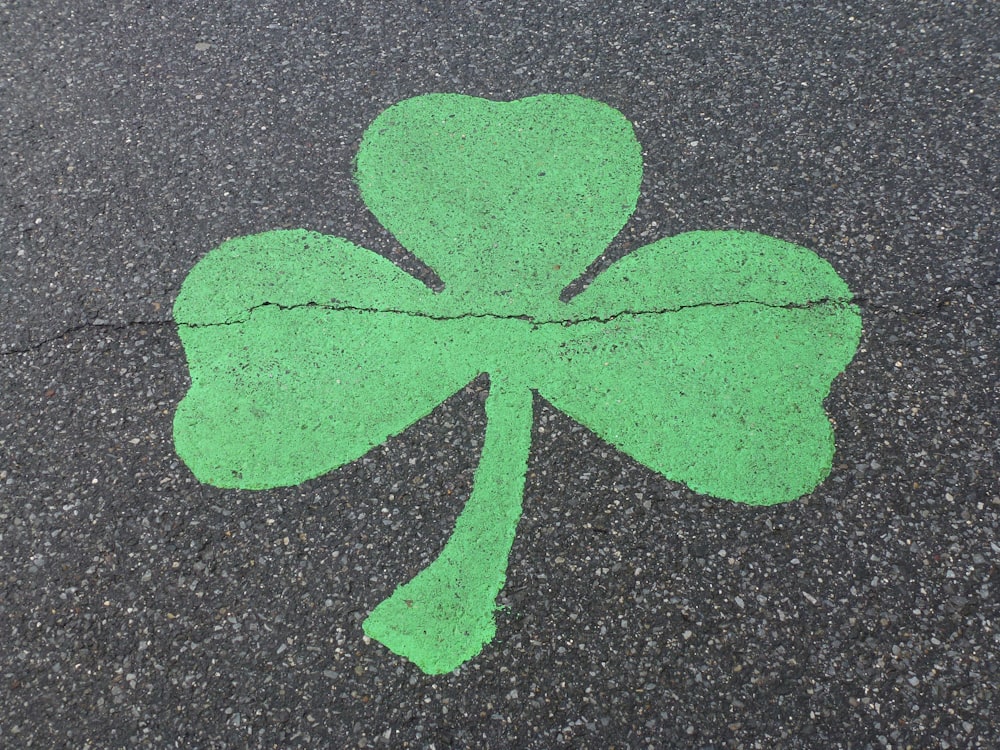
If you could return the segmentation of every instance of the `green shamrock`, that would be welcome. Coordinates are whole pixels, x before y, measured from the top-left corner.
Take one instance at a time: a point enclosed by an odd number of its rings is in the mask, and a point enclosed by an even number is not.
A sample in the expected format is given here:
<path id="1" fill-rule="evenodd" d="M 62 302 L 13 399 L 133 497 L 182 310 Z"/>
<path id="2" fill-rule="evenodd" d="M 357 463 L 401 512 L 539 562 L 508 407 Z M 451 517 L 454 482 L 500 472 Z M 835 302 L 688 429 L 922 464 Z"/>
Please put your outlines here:
<path id="1" fill-rule="evenodd" d="M 607 247 L 635 209 L 642 172 L 641 149 L 625 116 L 598 101 L 552 94 L 503 103 L 448 93 L 410 98 L 387 109 L 366 129 L 357 158 L 356 178 L 366 205 L 401 244 L 437 272 L 445 287 L 436 293 L 389 261 L 344 239 L 302 230 L 273 231 L 227 241 L 196 264 L 184 283 L 173 309 L 191 372 L 191 388 L 177 408 L 174 424 L 176 450 L 199 480 L 216 486 L 255 489 L 295 485 L 355 460 L 388 437 L 401 432 L 482 373 L 488 373 L 487 428 L 472 492 L 436 561 L 378 605 L 363 624 L 366 633 L 430 674 L 449 672 L 476 655 L 495 635 L 494 615 L 522 505 L 535 393 L 653 471 L 707 495 L 757 506 L 789 501 L 813 490 L 830 472 L 835 439 L 822 405 L 833 379 L 850 363 L 860 338 L 861 320 L 848 288 L 828 263 L 809 250 L 761 234 L 703 230 L 663 239 L 627 254 L 567 303 L 559 295 Z"/>

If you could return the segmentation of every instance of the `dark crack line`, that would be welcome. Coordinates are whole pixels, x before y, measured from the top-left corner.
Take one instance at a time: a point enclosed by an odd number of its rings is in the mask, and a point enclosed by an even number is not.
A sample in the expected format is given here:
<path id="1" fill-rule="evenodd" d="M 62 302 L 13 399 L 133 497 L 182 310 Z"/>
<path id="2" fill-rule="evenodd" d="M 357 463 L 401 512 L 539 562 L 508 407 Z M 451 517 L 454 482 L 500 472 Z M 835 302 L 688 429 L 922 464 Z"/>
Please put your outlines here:
<path id="1" fill-rule="evenodd" d="M 267 307 L 275 307 L 281 310 L 315 308 L 327 310 L 379 314 L 399 314 L 435 320 L 446 321 L 475 318 L 503 320 L 522 320 L 536 326 L 547 325 L 569 326 L 584 323 L 609 323 L 621 318 L 669 314 L 705 307 L 728 307 L 745 304 L 785 310 L 808 309 L 826 305 L 844 306 L 857 305 L 865 309 L 904 312 L 895 306 L 875 303 L 864 297 L 846 298 L 823 298 L 800 303 L 775 304 L 762 302 L 758 300 L 739 300 L 727 302 L 705 302 L 651 310 L 626 310 L 607 317 L 596 316 L 576 319 L 538 320 L 523 315 L 501 315 L 493 313 L 467 313 L 452 316 L 438 315 L 414 311 L 334 305 L 311 302 L 292 305 L 283 305 L 272 302 L 264 302 L 249 308 L 245 318 L 211 323 L 176 323 L 171 319 L 136 320 L 113 322 L 89 322 L 76 325 L 44 338 L 0 350 L 0 357 L 32 353 L 47 345 L 88 330 L 124 330 L 141 326 L 161 328 L 175 325 L 180 328 L 196 328 L 245 324 L 256 310 Z M 916 310 L 911 312 L 918 314 L 926 311 Z"/>
<path id="2" fill-rule="evenodd" d="M 38 350 L 47 345 L 70 337 L 77 333 L 94 329 L 103 330 L 123 330 L 135 327 L 158 327 L 173 326 L 175 322 L 171 319 L 162 319 L 160 320 L 138 320 L 119 322 L 89 322 L 76 325 L 63 330 L 49 337 L 4 349 L 0 353 L 0 357 L 30 353 Z"/>
<path id="3" fill-rule="evenodd" d="M 828 305 L 843 306 L 860 303 L 858 298 L 821 298 L 804 302 L 777 304 L 748 299 L 723 302 L 704 302 L 647 310 L 625 310 L 606 317 L 592 316 L 581 318 L 553 319 L 536 319 L 526 315 L 505 315 L 494 313 L 464 313 L 457 315 L 437 315 L 425 312 L 390 308 L 377 308 L 319 303 L 312 301 L 298 304 L 288 305 L 272 302 L 264 302 L 247 309 L 245 317 L 229 319 L 225 321 L 206 323 L 179 322 L 178 327 L 195 328 L 240 325 L 248 322 L 254 312 L 264 308 L 273 307 L 283 311 L 314 309 L 342 312 L 352 312 L 372 314 L 398 314 L 438 321 L 450 321 L 470 319 L 515 320 L 523 321 L 535 326 L 552 325 L 569 326 L 585 323 L 605 324 L 624 318 L 670 314 L 707 307 L 721 308 L 742 305 L 754 305 L 772 309 L 790 310 L 809 309 Z"/>

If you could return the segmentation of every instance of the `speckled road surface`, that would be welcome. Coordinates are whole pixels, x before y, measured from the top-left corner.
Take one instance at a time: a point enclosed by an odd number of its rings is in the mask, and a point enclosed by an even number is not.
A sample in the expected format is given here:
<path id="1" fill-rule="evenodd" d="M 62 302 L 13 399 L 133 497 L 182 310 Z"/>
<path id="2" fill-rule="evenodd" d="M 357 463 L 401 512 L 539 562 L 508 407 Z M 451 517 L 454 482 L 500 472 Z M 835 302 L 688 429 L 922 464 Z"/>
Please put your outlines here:
<path id="1" fill-rule="evenodd" d="M 0 0 L 0 746 L 14 748 L 572 747 L 577 748 L 991 748 L 1000 743 L 998 401 L 1000 7 L 991 2 L 807 3 L 405 3 L 21 2 Z M 227 491 L 199 483 L 175 453 L 170 423 L 190 377 L 170 310 L 181 283 L 199 258 L 228 238 L 278 228 L 303 228 L 343 236 L 432 281 L 365 209 L 351 175 L 361 133 L 378 114 L 397 101 L 435 91 L 509 100 L 544 93 L 572 93 L 607 102 L 633 122 L 645 163 L 638 210 L 583 283 L 624 254 L 661 237 L 702 229 L 745 229 L 806 246 L 831 263 L 860 303 L 864 329 L 860 349 L 825 401 L 838 438 L 832 474 L 813 493 L 789 504 L 755 509 L 699 495 L 631 461 L 537 397 L 524 503 L 492 644 L 452 674 L 428 676 L 362 634 L 367 613 L 440 551 L 468 494 L 484 433 L 487 380 L 478 379 L 408 430 L 350 465 L 294 488 Z"/>

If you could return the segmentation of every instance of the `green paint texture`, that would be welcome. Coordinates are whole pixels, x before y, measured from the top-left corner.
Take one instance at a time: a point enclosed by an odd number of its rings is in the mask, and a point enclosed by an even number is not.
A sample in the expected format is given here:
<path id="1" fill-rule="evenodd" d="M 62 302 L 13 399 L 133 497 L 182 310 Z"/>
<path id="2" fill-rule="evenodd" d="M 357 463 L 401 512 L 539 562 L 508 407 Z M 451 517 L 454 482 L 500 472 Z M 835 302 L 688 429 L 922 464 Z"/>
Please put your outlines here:
<path id="1" fill-rule="evenodd" d="M 811 492 L 831 471 L 835 437 L 822 405 L 834 378 L 850 363 L 859 342 L 862 318 L 847 286 L 826 261 L 805 248 L 759 234 L 733 231 L 692 231 L 638 248 L 606 270 L 568 303 L 559 296 L 608 245 L 635 210 L 642 173 L 641 151 L 630 123 L 618 111 L 593 100 L 561 94 L 498 102 L 454 94 L 435 94 L 408 99 L 387 109 L 365 131 L 357 158 L 356 180 L 366 205 L 401 244 L 436 271 L 445 287 L 433 291 L 386 259 L 340 238 L 302 230 L 278 230 L 231 240 L 206 255 L 188 274 L 173 310 L 190 369 L 191 387 L 174 415 L 175 449 L 199 480 L 220 487 L 259 489 L 295 485 L 347 464 L 414 423 L 482 373 L 490 375 L 485 441 L 469 498 L 436 560 L 371 611 L 364 632 L 430 674 L 448 673 L 476 655 L 495 637 L 494 615 L 520 515 L 536 393 L 643 465 L 700 493 L 755 506 L 786 502 Z"/>

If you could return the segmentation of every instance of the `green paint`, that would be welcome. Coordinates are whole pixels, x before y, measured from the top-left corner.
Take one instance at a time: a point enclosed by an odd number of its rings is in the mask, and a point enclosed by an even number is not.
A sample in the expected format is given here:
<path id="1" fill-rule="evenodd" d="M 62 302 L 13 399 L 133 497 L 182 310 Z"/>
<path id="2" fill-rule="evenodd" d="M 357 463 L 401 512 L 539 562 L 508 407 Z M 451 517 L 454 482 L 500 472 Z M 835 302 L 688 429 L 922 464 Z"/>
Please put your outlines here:
<path id="1" fill-rule="evenodd" d="M 604 104 L 574 96 L 539 96 L 512 102 L 495 102 L 447 93 L 404 100 L 381 114 L 365 132 L 357 159 L 357 180 L 366 205 L 403 245 L 435 270 L 445 285 L 440 303 L 455 315 L 467 312 L 559 318 L 563 313 L 557 304 L 560 291 L 578 277 L 609 244 L 635 209 L 642 175 L 641 150 L 629 122 L 620 113 Z"/>
<path id="2" fill-rule="evenodd" d="M 479 653 L 495 634 L 494 614 L 496 598 L 505 581 L 507 561 L 520 515 L 532 424 L 532 393 L 524 383 L 509 383 L 494 376 L 486 404 L 487 426 L 485 441 L 472 492 L 444 549 L 434 562 L 375 609 L 364 623 L 364 631 L 396 653 L 406 656 L 429 675 L 451 671 Z"/>
<path id="3" fill-rule="evenodd" d="M 411 425 L 483 372 L 490 374 L 486 436 L 471 495 L 438 559 L 379 605 L 364 623 L 366 633 L 432 675 L 452 670 L 477 654 L 495 636 L 494 612 L 519 516 L 529 450 L 533 391 L 644 465 L 699 492 L 756 506 L 784 502 L 812 491 L 830 472 L 835 438 L 821 403 L 857 348 L 862 320 L 848 288 L 828 263 L 809 250 L 762 235 L 739 232 L 690 232 L 637 249 L 608 269 L 568 304 L 558 296 L 612 240 L 635 208 L 642 171 L 640 148 L 625 117 L 603 104 L 574 96 L 542 96 L 506 103 L 440 93 L 407 100 L 387 109 L 366 131 L 357 158 L 357 180 L 366 204 L 401 243 L 440 274 L 445 290 L 435 293 L 388 261 L 339 238 L 298 230 L 269 232 L 228 241 L 201 260 L 186 279 L 174 309 L 193 381 L 174 418 L 176 451 L 200 480 L 217 486 L 255 489 L 294 485 L 344 465 Z"/>

